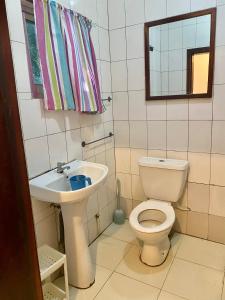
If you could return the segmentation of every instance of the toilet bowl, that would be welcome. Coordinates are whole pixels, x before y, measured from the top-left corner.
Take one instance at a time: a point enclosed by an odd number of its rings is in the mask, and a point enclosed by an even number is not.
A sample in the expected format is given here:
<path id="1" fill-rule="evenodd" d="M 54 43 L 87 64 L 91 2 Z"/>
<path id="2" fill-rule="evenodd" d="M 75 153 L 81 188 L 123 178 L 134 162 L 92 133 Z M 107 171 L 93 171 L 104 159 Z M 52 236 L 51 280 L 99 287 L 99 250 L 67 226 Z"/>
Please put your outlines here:
<path id="1" fill-rule="evenodd" d="M 170 204 L 161 202 L 156 200 L 149 200 L 143 202 L 134 209 L 130 215 L 129 219 L 130 225 L 135 232 L 136 236 L 143 241 L 143 246 L 141 254 L 141 261 L 146 264 L 152 266 L 156 266 L 162 264 L 166 258 L 168 254 L 170 247 L 170 242 L 168 236 L 175 221 L 175 215 L 173 207 Z"/>
<path id="2" fill-rule="evenodd" d="M 188 167 L 188 162 L 183 160 L 177 160 L 146 157 L 140 159 L 139 163 L 140 171 L 140 176 L 145 196 L 151 200 L 144 201 L 132 210 L 129 219 L 130 225 L 136 235 L 143 243 L 140 258 L 142 262 L 150 266 L 158 266 L 164 262 L 170 250 L 170 241 L 168 236 L 175 221 L 175 213 L 171 203 L 177 202 L 180 198 L 183 192 L 187 177 Z"/>

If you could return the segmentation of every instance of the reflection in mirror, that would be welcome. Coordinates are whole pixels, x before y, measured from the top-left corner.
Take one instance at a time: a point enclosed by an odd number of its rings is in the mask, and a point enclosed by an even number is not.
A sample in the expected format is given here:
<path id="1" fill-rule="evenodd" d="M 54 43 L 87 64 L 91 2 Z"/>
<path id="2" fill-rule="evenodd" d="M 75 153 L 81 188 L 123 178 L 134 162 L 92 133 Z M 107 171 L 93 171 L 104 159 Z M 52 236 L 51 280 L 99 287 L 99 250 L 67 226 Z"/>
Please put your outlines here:
<path id="1" fill-rule="evenodd" d="M 206 96 L 210 97 L 211 84 L 213 68 L 214 54 L 214 38 L 215 30 L 214 25 L 215 9 L 200 12 L 198 17 L 198 12 L 147 23 L 145 24 L 145 34 L 146 60 L 147 65 L 146 68 L 146 100 L 156 99 L 195 97 L 202 97 Z"/>

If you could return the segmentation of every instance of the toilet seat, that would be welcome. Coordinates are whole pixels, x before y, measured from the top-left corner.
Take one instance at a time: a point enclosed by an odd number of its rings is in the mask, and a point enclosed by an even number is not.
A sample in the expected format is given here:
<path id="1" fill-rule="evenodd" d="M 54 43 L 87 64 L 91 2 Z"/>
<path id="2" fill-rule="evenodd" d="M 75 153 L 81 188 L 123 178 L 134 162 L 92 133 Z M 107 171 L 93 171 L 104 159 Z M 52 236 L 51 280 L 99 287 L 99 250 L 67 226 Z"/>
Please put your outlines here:
<path id="1" fill-rule="evenodd" d="M 170 204 L 155 200 L 147 200 L 149 201 L 145 201 L 140 204 L 135 208 L 133 210 L 130 215 L 129 220 L 132 227 L 136 230 L 145 233 L 154 233 L 163 231 L 169 228 L 174 224 L 175 220 L 175 215 L 173 207 Z M 160 224 L 153 227 L 149 227 L 149 228 L 140 224 L 139 219 L 139 215 L 145 211 L 147 211 L 148 210 L 157 210 L 165 215 L 165 221 Z"/>

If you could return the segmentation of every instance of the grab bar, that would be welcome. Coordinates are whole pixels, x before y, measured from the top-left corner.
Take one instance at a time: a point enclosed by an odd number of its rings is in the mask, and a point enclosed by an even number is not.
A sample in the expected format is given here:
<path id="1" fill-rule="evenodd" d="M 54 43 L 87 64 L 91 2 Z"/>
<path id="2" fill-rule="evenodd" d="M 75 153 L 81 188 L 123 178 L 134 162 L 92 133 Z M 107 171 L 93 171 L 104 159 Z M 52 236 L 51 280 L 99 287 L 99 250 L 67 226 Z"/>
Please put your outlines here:
<path id="1" fill-rule="evenodd" d="M 84 147 L 86 146 L 97 142 L 111 137 L 115 135 L 111 132 L 109 132 L 109 135 L 105 137 L 89 142 L 85 142 L 84 140 L 81 144 L 83 148 Z"/>

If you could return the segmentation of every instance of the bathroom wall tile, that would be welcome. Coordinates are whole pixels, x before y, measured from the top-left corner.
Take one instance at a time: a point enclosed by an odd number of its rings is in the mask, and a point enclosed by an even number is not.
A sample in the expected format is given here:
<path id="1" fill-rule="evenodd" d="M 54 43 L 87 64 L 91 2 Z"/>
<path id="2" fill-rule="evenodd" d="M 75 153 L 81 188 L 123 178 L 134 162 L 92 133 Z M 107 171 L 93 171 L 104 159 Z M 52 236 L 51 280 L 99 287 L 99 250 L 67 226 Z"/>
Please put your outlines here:
<path id="1" fill-rule="evenodd" d="M 22 15 L 21 2 L 20 0 L 16 0 L 14 1 L 6 1 L 6 7 L 8 23 L 10 35 L 10 40 L 15 41 L 22 42 L 20 43 L 25 43 L 25 40 L 23 22 Z"/>
<path id="2" fill-rule="evenodd" d="M 73 111 L 64 111 L 64 116 L 65 128 L 66 130 L 70 130 L 77 129 L 81 127 L 80 122 L 81 114 L 77 112 Z"/>
<path id="3" fill-rule="evenodd" d="M 65 131 L 65 124 L 64 115 L 62 111 L 45 111 L 46 124 L 47 130 L 47 134 L 53 134 L 58 133 L 64 131 Z"/>
<path id="4" fill-rule="evenodd" d="M 217 6 L 216 5 L 216 0 L 201 0 L 195 1 L 197 0 L 191 0 L 191 10 L 194 11 L 201 10 L 213 7 Z"/>
<path id="5" fill-rule="evenodd" d="M 68 131 L 66 133 L 66 139 L 67 147 L 68 161 L 71 161 L 76 159 L 81 160 L 82 160 L 82 155 L 81 138 L 81 134 L 80 129 L 76 129 L 78 130 L 74 130 Z"/>
<path id="6" fill-rule="evenodd" d="M 104 28 L 107 29 L 108 29 L 108 2 L 104 0 L 97 0 L 97 8 L 98 24 L 99 26 Z"/>
<path id="7" fill-rule="evenodd" d="M 20 114 L 21 123 L 23 131 L 23 137 L 25 140 L 27 139 L 39 137 L 46 135 L 46 126 L 45 122 L 44 113 L 42 106 L 41 100 L 37 99 L 33 99 L 32 101 L 30 100 L 20 100 L 19 102 Z"/>
<path id="8" fill-rule="evenodd" d="M 132 199 L 142 201 L 146 200 L 146 199 L 142 185 L 141 181 L 140 176 L 134 175 L 132 175 Z"/>
<path id="9" fill-rule="evenodd" d="M 131 159 L 131 149 L 129 148 L 117 148 L 115 149 L 116 167 L 116 172 L 119 173 L 130 173 Z"/>
<path id="10" fill-rule="evenodd" d="M 210 99 L 190 99 L 189 102 L 189 120 L 212 120 L 212 100 Z"/>
<path id="11" fill-rule="evenodd" d="M 130 91 L 129 94 L 129 120 L 146 120 L 146 109 L 145 96 L 145 92 L 143 91 Z M 137 108 L 138 106 L 138 110 Z"/>
<path id="12" fill-rule="evenodd" d="M 210 188 L 210 199 L 209 214 L 222 217 L 225 217 L 225 200 L 224 202 L 225 196 L 225 187 L 215 186 L 211 185 Z"/>
<path id="13" fill-rule="evenodd" d="M 212 152 L 215 153 L 221 154 L 225 154 L 225 139 L 222 138 L 224 134 L 225 130 L 225 121 L 215 121 L 213 122 L 212 133 Z"/>
<path id="14" fill-rule="evenodd" d="M 209 207 L 210 192 L 209 191 L 209 185 L 192 183 L 188 183 L 188 206 L 192 211 L 197 212 L 204 213 L 208 213 Z"/>
<path id="15" fill-rule="evenodd" d="M 128 89 L 131 90 L 144 90 L 145 86 L 144 85 L 144 59 L 141 58 L 137 59 L 127 60 L 128 74 Z"/>
<path id="16" fill-rule="evenodd" d="M 106 183 L 100 187 L 97 191 L 98 205 L 99 210 L 100 210 L 107 206 L 108 202 L 109 202 L 108 200 L 108 196 Z"/>
<path id="17" fill-rule="evenodd" d="M 187 152 L 171 151 L 167 151 L 167 158 L 174 159 L 187 160 L 187 156 L 188 156 Z"/>
<path id="18" fill-rule="evenodd" d="M 106 93 L 111 92 L 111 77 L 110 64 L 109 62 L 101 61 L 101 65 L 100 63 L 101 69 L 101 86 L 102 92 Z"/>
<path id="19" fill-rule="evenodd" d="M 167 16 L 172 16 L 186 13 L 190 12 L 190 0 L 183 0 L 182 2 L 178 0 L 170 0 L 167 4 Z"/>
<path id="20" fill-rule="evenodd" d="M 209 153 L 211 149 L 211 121 L 190 121 L 189 124 L 189 151 L 196 152 Z"/>
<path id="21" fill-rule="evenodd" d="M 129 122 L 130 126 L 130 147 L 132 148 L 136 148 L 147 149 L 147 122 L 143 121 L 131 121 Z"/>
<path id="22" fill-rule="evenodd" d="M 175 222 L 173 228 L 176 231 L 182 233 L 186 233 L 187 223 L 187 211 L 183 211 L 178 209 L 175 209 L 175 213 L 176 217 Z"/>
<path id="23" fill-rule="evenodd" d="M 213 105 L 213 119 L 216 120 L 225 120 L 225 85 L 214 85 Z"/>
<path id="24" fill-rule="evenodd" d="M 209 184 L 210 176 L 210 154 L 202 153 L 193 153 L 189 152 L 188 155 L 188 160 L 190 164 L 189 177 L 188 181 L 189 180 L 191 182 L 200 183 Z"/>
<path id="25" fill-rule="evenodd" d="M 219 46 L 221 47 L 216 47 L 215 52 L 215 67 L 214 80 L 214 84 L 225 84 L 225 75 L 223 71 L 225 68 L 225 46 Z"/>
<path id="26" fill-rule="evenodd" d="M 166 122 L 164 121 L 148 121 L 148 149 L 166 149 Z"/>
<path id="27" fill-rule="evenodd" d="M 12 41 L 11 44 L 12 51 L 12 55 L 14 67 L 15 78 L 16 82 L 16 86 L 17 92 L 24 92 L 29 93 L 31 92 L 29 75 L 27 57 L 26 52 L 26 48 L 25 44 L 17 42 Z"/>
<path id="28" fill-rule="evenodd" d="M 124 0 L 109 0 L 108 3 L 109 22 L 109 29 L 111 29 L 120 28 L 125 26 L 125 5 Z"/>
<path id="29" fill-rule="evenodd" d="M 118 173 L 117 174 L 117 179 L 120 181 L 121 185 L 121 196 L 124 198 L 128 199 L 132 199 L 131 188 L 131 176 L 130 174 Z"/>
<path id="30" fill-rule="evenodd" d="M 217 6 L 222 5 L 224 5 L 225 4 L 225 0 L 217 0 Z"/>
<path id="31" fill-rule="evenodd" d="M 110 44 L 111 56 L 111 60 L 114 61 L 125 60 L 126 58 L 126 41 L 125 28 L 120 28 L 122 29 L 111 30 L 110 33 Z M 117 46 L 120 45 L 119 47 Z"/>
<path id="32" fill-rule="evenodd" d="M 130 138 L 129 129 L 129 125 L 128 121 L 116 121 L 115 120 L 114 125 L 115 143 L 116 147 L 129 147 L 130 145 Z"/>
<path id="33" fill-rule="evenodd" d="M 112 91 L 115 92 L 123 91 L 127 91 L 127 70 L 126 61 L 122 61 L 118 62 L 112 62 L 111 66 L 112 74 Z"/>
<path id="34" fill-rule="evenodd" d="M 148 101 L 150 102 L 146 103 L 147 109 L 147 119 L 150 120 L 166 120 L 166 101 L 160 101 L 156 100 L 158 101 Z"/>
<path id="35" fill-rule="evenodd" d="M 57 166 L 57 162 L 67 162 L 67 155 L 66 142 L 65 133 L 57 133 L 59 134 L 55 134 L 48 136 L 49 152 L 50 158 L 50 162 L 51 168 L 55 168 Z"/>
<path id="36" fill-rule="evenodd" d="M 143 149 L 131 149 L 131 174 L 134 174 L 139 175 L 139 167 L 138 162 L 141 157 L 143 157 L 147 156 L 147 150 Z"/>
<path id="37" fill-rule="evenodd" d="M 100 53 L 99 38 L 99 28 L 96 26 L 97 27 L 93 27 L 91 31 L 91 36 L 93 44 L 93 45 L 95 52 L 96 59 L 98 59 L 99 61 L 100 57 Z"/>
<path id="38" fill-rule="evenodd" d="M 25 141 L 24 143 L 26 158 L 29 177 L 34 177 L 49 170 L 51 168 L 50 167 L 47 138 L 45 137 L 39 137 L 41 138 L 37 138 Z M 36 158 L 41 157 L 41 160 Z"/>
<path id="39" fill-rule="evenodd" d="M 109 35 L 107 30 L 105 29 L 99 28 L 99 38 L 100 54 L 100 58 L 101 60 L 110 61 L 109 44 Z"/>
<path id="40" fill-rule="evenodd" d="M 143 24 L 138 24 L 140 25 L 137 25 L 126 27 L 126 31 L 127 47 L 127 59 L 131 59 L 144 57 L 144 33 L 143 35 L 144 28 Z"/>
<path id="41" fill-rule="evenodd" d="M 166 158 L 166 151 L 160 150 L 148 150 L 148 156 L 150 157 L 165 158 Z"/>
<path id="42" fill-rule="evenodd" d="M 187 225 L 187 234 L 202 238 L 207 239 L 208 235 L 208 214 L 205 214 L 197 212 L 188 212 Z"/>
<path id="43" fill-rule="evenodd" d="M 186 121 L 168 121 L 167 124 L 167 149 L 170 150 L 186 151 L 188 146 L 188 122 Z"/>
<path id="44" fill-rule="evenodd" d="M 225 186 L 225 174 L 224 169 L 225 171 L 225 157 L 224 155 L 212 154 L 211 157 L 211 182 L 209 183 L 216 185 Z"/>
<path id="45" fill-rule="evenodd" d="M 225 30 L 224 32 L 225 24 L 224 16 L 225 14 L 225 7 L 224 5 L 222 6 L 217 7 L 217 16 L 216 33 L 216 45 L 218 46 L 225 45 Z"/>
<path id="46" fill-rule="evenodd" d="M 107 150 L 106 149 L 105 155 L 106 153 L 106 165 L 108 166 L 109 170 L 109 175 L 115 174 L 115 159 L 114 148 L 112 148 Z"/>
<path id="47" fill-rule="evenodd" d="M 135 0 L 125 0 L 126 18 L 126 24 L 127 26 L 140 23 L 143 23 L 145 19 L 144 6 L 144 0 L 139 0 L 138 2 Z"/>
<path id="48" fill-rule="evenodd" d="M 117 93 L 113 93 L 113 119 L 116 120 L 128 120 L 128 93 L 126 92 L 115 92 Z"/>
<path id="49" fill-rule="evenodd" d="M 133 208 L 132 205 L 132 199 L 127 199 L 123 197 L 121 197 L 120 202 L 120 206 L 124 212 L 127 219 L 128 217 L 129 219 L 129 216 Z"/>
<path id="50" fill-rule="evenodd" d="M 188 120 L 188 101 L 186 100 L 168 100 L 167 103 L 167 120 Z"/>
<path id="51" fill-rule="evenodd" d="M 166 0 L 161 0 L 157 1 L 153 0 L 145 0 L 145 18 L 147 22 L 150 21 L 161 19 L 166 17 L 166 9 L 167 7 Z"/>
<path id="52" fill-rule="evenodd" d="M 209 215 L 209 229 L 208 238 L 209 240 L 225 244 L 225 237 L 224 233 L 225 227 L 225 218 L 217 216 L 211 215 Z"/>

